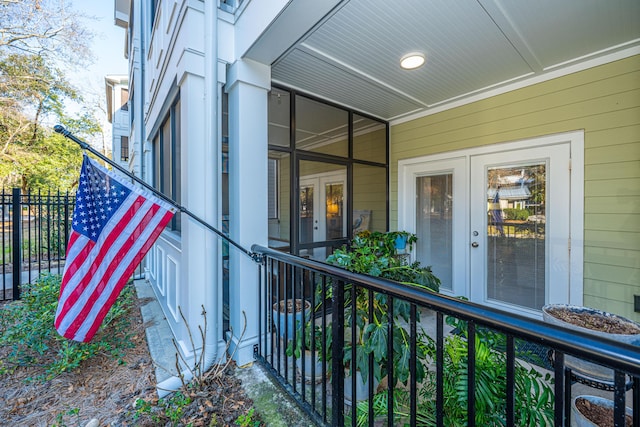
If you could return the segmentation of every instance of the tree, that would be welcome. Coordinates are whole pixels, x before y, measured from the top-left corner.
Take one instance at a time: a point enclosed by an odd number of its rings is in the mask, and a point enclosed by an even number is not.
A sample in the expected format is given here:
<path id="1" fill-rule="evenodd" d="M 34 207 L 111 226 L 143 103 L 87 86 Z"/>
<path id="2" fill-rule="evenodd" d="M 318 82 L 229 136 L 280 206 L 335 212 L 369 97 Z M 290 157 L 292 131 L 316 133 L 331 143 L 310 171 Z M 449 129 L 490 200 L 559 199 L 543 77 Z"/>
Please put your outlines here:
<path id="1" fill-rule="evenodd" d="M 74 65 L 89 60 L 88 43 L 92 36 L 79 22 L 77 13 L 72 11 L 69 3 L 64 0 L 0 0 L 0 186 L 20 186 L 23 190 L 54 187 L 68 190 L 75 183 L 81 161 L 80 148 L 51 131 L 52 123 L 61 123 L 79 136 L 85 138 L 100 132 L 101 128 L 91 112 L 85 108 L 76 118 L 70 117 L 65 110 L 65 102 L 71 100 L 82 106 L 83 99 L 75 88 L 66 78 L 61 66 L 73 57 Z"/>
<path id="2" fill-rule="evenodd" d="M 93 37 L 92 33 L 83 26 L 80 21 L 81 15 L 76 11 L 72 10 L 70 1 L 61 0 L 0 0 L 0 50 L 18 54 L 37 55 L 64 61 L 71 60 L 75 63 L 86 61 L 90 59 L 90 53 L 89 44 Z"/>

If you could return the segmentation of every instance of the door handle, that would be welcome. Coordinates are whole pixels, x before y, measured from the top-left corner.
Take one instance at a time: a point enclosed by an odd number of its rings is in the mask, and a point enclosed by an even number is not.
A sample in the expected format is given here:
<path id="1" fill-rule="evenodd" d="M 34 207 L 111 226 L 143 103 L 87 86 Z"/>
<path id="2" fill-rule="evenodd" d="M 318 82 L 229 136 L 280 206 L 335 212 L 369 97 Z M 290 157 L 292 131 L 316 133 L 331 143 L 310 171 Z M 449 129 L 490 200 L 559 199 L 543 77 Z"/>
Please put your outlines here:
<path id="1" fill-rule="evenodd" d="M 477 248 L 479 245 L 479 243 L 477 242 L 472 242 L 471 245 L 473 248 Z"/>

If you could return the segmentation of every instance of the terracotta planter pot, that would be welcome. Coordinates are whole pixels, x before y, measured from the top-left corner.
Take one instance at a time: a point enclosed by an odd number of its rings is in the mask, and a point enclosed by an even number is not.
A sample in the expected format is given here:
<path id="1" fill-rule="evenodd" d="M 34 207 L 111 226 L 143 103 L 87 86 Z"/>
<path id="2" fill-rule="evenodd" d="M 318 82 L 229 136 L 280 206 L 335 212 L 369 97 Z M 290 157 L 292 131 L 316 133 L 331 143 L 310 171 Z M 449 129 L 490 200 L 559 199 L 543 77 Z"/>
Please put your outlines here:
<path id="1" fill-rule="evenodd" d="M 308 319 L 311 313 L 311 305 L 309 301 L 304 300 L 304 315 L 305 319 L 303 319 L 303 306 L 302 299 L 295 299 L 295 305 L 293 299 L 283 300 L 277 303 L 274 303 L 272 307 L 273 321 L 277 332 L 280 337 L 285 338 L 285 330 L 287 335 L 286 340 L 292 340 L 294 336 L 294 332 L 297 325 Z M 289 305 L 288 306 L 285 314 L 285 304 Z M 294 311 L 295 307 L 298 311 Z"/>
<path id="2" fill-rule="evenodd" d="M 620 316 L 591 308 L 560 304 L 545 305 L 542 309 L 544 322 L 561 326 L 565 328 L 577 330 L 599 337 L 610 339 L 634 345 L 640 345 L 640 325 L 630 320 Z M 566 321 L 558 317 L 559 311 L 567 311 L 581 315 L 598 316 L 603 321 L 613 324 L 618 324 L 637 332 L 629 334 L 604 332 L 587 327 L 577 325 Z M 567 355 L 565 358 L 565 365 L 570 368 L 576 373 L 584 377 L 603 382 L 613 382 L 613 370 L 598 364 L 582 360 L 572 356 Z"/>
<path id="3" fill-rule="evenodd" d="M 598 425 L 588 419 L 586 415 L 581 412 L 576 405 L 577 399 L 583 399 L 588 401 L 591 405 L 604 407 L 613 410 L 613 401 L 600 397 L 588 395 L 578 395 L 571 401 L 571 427 L 598 427 Z M 632 417 L 632 409 L 627 407 L 626 410 L 626 414 L 628 417 Z M 611 419 L 613 421 L 613 415 Z"/>

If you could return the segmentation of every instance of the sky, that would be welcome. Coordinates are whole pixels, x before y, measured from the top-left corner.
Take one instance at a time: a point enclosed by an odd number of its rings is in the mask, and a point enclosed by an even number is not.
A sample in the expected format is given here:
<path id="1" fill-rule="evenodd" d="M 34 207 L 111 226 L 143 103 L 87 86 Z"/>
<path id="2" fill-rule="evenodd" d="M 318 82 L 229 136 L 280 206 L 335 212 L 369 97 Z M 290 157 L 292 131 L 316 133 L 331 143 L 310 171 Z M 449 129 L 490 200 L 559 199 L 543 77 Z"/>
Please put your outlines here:
<path id="1" fill-rule="evenodd" d="M 79 75 L 87 77 L 79 82 L 99 83 L 101 88 L 104 88 L 104 77 L 108 74 L 127 74 L 127 61 L 124 56 L 125 30 L 114 25 L 114 0 L 73 0 L 74 9 L 96 18 L 95 20 L 88 20 L 84 23 L 96 33 L 93 42 L 92 51 L 96 61 L 86 70 L 79 71 Z"/>
<path id="2" fill-rule="evenodd" d="M 104 79 L 106 75 L 117 74 L 127 75 L 128 63 L 124 56 L 125 29 L 116 26 L 114 22 L 114 0 L 73 0 L 72 5 L 74 10 L 96 19 L 84 20 L 84 24 L 95 33 L 91 49 L 95 62 L 88 67 L 79 67 L 77 71 L 68 76 L 75 86 L 81 90 L 85 98 L 94 100 L 99 98 L 103 107 L 106 103 L 105 84 Z M 105 134 L 105 141 L 110 145 L 111 132 L 110 125 L 106 120 L 106 112 L 104 117 L 100 117 Z M 90 141 L 95 146 L 101 145 L 102 141 Z M 68 108 L 73 115 L 74 106 Z"/>

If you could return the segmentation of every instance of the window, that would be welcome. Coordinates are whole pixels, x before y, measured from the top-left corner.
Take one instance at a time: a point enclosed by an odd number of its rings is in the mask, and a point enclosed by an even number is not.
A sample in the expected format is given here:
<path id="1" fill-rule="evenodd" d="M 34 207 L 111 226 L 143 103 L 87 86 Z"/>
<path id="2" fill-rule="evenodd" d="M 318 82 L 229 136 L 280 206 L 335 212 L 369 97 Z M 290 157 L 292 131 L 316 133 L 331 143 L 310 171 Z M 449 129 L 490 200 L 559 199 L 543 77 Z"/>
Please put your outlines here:
<path id="1" fill-rule="evenodd" d="M 279 163 L 278 159 L 269 158 L 268 161 L 268 219 L 278 219 L 278 173 Z"/>
<path id="2" fill-rule="evenodd" d="M 126 109 L 127 102 L 129 97 L 129 92 L 127 88 L 120 88 L 120 107 L 123 108 L 123 107 Z"/>
<path id="3" fill-rule="evenodd" d="M 121 153 L 120 160 L 124 162 L 127 162 L 129 158 L 128 154 L 129 152 L 129 140 L 127 136 L 121 136 L 120 139 L 120 145 Z"/>
<path id="4" fill-rule="evenodd" d="M 158 5 L 158 1 L 156 0 L 151 0 L 150 3 L 150 28 L 153 28 L 156 15 L 156 10 Z"/>
<path id="5" fill-rule="evenodd" d="M 180 132 L 180 102 L 178 99 L 171 107 L 167 115 L 164 119 L 153 139 L 153 161 L 154 165 L 153 184 L 156 189 L 179 204 L 181 200 L 181 173 Z M 177 213 L 174 217 L 170 225 L 171 229 L 178 231 L 182 228 L 179 213 Z"/>

